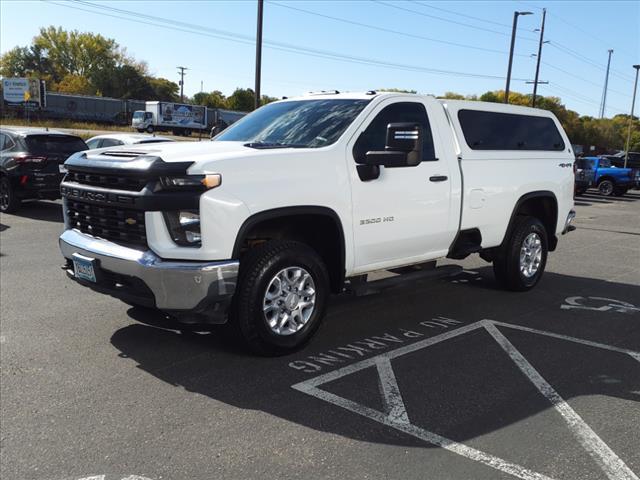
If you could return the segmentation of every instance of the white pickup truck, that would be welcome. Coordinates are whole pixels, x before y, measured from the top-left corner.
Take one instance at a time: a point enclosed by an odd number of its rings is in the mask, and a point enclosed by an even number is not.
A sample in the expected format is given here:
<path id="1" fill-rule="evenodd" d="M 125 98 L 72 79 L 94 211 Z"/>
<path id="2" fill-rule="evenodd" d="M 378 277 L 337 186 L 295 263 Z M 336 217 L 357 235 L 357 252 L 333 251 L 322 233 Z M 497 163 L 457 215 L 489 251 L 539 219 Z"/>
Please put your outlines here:
<path id="1" fill-rule="evenodd" d="M 157 308 L 184 322 L 221 324 L 240 335 L 251 349 L 262 354 L 282 354 L 299 347 L 313 335 L 322 320 L 331 294 L 366 286 L 366 273 L 382 270 L 412 271 L 406 278 L 432 273 L 433 261 L 444 257 L 461 259 L 475 252 L 493 265 L 497 281 L 508 289 L 522 291 L 532 288 L 542 276 L 549 251 L 555 250 L 559 236 L 573 229 L 574 155 L 569 141 L 554 114 L 542 110 L 491 103 L 441 100 L 428 96 L 369 92 L 358 94 L 323 93 L 271 103 L 250 114 L 208 142 L 119 147 L 98 153 L 78 152 L 65 163 L 68 173 L 61 185 L 66 228 L 59 240 L 68 276 L 83 285 L 133 304 Z"/>

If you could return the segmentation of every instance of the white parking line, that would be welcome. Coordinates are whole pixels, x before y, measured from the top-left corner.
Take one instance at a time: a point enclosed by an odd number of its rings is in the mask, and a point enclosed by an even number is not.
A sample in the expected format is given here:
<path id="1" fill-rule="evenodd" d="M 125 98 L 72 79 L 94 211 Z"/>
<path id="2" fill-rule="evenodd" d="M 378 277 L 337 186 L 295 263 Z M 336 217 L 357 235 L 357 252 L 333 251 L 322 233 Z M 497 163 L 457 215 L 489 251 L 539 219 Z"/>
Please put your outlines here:
<path id="1" fill-rule="evenodd" d="M 384 357 L 379 357 L 376 362 L 380 383 L 381 392 L 384 400 L 386 412 L 389 420 L 393 423 L 409 424 L 408 415 L 397 382 L 396 378 L 389 359 Z"/>
<path id="2" fill-rule="evenodd" d="M 564 419 L 568 427 L 583 447 L 592 456 L 610 480 L 638 480 L 638 478 L 610 448 L 584 421 L 526 359 L 506 337 L 492 323 L 487 323 L 485 328 L 520 369 L 536 387 L 551 403 L 556 410 Z"/>
<path id="3" fill-rule="evenodd" d="M 396 349 L 296 384 L 292 388 L 398 430 L 462 456 L 524 480 L 552 480 L 547 476 L 519 465 L 447 438 L 410 423 L 406 408 L 390 360 L 478 329 L 485 329 L 498 343 L 539 391 L 549 400 L 554 408 L 560 413 L 572 432 L 605 473 L 609 479 L 626 480 L 640 480 L 630 469 L 559 395 L 495 326 L 511 328 L 629 355 L 636 360 L 640 360 L 640 352 L 624 349 L 564 335 L 490 320 L 484 320 L 408 345 Z M 376 366 L 380 390 L 383 399 L 384 413 L 317 387 L 367 368 Z"/>

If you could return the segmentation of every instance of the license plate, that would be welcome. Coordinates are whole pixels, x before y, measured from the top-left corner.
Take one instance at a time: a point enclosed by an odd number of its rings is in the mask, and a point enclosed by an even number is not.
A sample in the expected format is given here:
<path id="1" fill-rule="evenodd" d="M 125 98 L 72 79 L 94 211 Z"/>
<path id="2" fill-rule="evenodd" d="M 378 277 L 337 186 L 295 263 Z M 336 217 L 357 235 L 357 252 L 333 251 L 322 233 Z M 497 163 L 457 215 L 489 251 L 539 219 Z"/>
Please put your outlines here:
<path id="1" fill-rule="evenodd" d="M 64 164 L 59 164 L 59 172 L 62 173 L 67 173 L 68 171 Z"/>
<path id="2" fill-rule="evenodd" d="M 90 258 L 77 254 L 73 254 L 72 258 L 74 266 L 74 273 L 76 278 L 89 281 L 95 283 L 96 281 L 96 265 L 97 263 L 95 259 Z"/>

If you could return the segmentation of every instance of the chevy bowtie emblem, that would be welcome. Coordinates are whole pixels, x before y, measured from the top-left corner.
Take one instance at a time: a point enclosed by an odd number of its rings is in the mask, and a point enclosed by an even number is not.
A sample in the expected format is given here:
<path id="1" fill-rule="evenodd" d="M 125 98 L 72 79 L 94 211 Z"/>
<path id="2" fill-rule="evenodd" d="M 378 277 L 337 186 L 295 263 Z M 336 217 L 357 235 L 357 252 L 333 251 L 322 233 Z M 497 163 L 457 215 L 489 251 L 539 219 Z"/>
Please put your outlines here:
<path id="1" fill-rule="evenodd" d="M 136 219 L 132 218 L 128 218 L 124 221 L 129 225 L 133 225 L 137 223 Z"/>

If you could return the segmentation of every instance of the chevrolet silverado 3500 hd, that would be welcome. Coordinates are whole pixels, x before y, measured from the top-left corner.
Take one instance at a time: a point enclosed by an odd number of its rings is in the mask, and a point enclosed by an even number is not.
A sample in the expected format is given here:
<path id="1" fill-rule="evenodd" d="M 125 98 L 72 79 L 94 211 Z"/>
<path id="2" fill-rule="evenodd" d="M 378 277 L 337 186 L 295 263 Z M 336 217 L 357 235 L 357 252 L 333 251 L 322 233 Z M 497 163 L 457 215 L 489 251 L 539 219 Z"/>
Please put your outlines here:
<path id="1" fill-rule="evenodd" d="M 97 153 L 79 152 L 65 163 L 68 173 L 61 186 L 66 229 L 59 239 L 67 274 L 78 283 L 133 304 L 157 308 L 182 321 L 224 324 L 239 335 L 256 353 L 279 354 L 298 348 L 312 336 L 322 320 L 330 294 L 366 282 L 366 273 L 380 270 L 406 271 L 406 266 L 427 265 L 442 257 L 461 259 L 473 253 L 492 263 L 497 281 L 510 290 L 523 291 L 532 288 L 543 275 L 548 252 L 555 250 L 559 236 L 573 229 L 574 154 L 562 127 L 552 113 L 542 110 L 491 103 L 442 100 L 429 96 L 369 92 L 360 94 L 335 92 L 284 100 L 261 107 L 208 142 L 119 147 Z"/>

